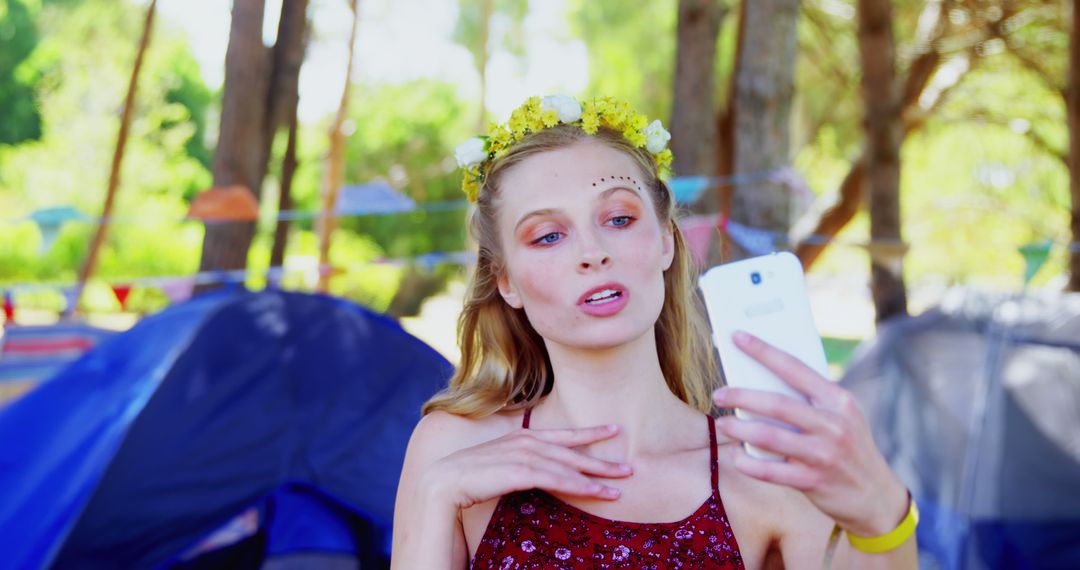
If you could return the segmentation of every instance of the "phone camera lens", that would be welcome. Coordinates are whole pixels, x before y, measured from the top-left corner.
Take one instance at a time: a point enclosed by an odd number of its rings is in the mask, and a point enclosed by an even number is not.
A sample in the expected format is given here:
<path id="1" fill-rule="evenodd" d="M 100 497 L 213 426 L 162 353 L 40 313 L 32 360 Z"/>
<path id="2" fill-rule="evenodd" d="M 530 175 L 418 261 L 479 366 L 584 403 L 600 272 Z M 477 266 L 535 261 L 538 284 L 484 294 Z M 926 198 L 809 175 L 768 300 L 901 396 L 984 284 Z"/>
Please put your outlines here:
<path id="1" fill-rule="evenodd" d="M 762 280 L 761 274 L 760 273 L 755 271 L 751 273 L 751 280 L 754 285 L 760 284 Z"/>

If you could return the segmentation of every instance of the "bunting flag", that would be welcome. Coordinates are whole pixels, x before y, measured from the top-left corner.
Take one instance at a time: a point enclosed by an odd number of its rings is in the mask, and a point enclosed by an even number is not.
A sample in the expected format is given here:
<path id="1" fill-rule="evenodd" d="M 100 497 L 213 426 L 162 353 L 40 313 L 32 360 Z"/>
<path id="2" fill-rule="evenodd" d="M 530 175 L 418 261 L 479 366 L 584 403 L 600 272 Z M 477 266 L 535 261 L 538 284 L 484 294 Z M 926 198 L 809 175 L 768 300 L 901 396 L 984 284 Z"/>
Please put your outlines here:
<path id="1" fill-rule="evenodd" d="M 775 234 L 770 230 L 746 226 L 733 221 L 728 221 L 726 229 L 729 236 L 739 245 L 745 250 L 752 255 L 763 255 L 774 251 L 776 243 L 775 238 Z"/>
<path id="2" fill-rule="evenodd" d="M 57 239 L 62 223 L 46 221 L 47 222 L 37 222 L 38 227 L 41 235 L 41 240 L 39 244 L 38 253 L 40 256 L 44 256 L 51 250 Z"/>
<path id="3" fill-rule="evenodd" d="M 64 315 L 73 315 L 76 308 L 78 291 L 78 287 L 68 287 L 60 290 L 65 300 L 65 308 Z"/>
<path id="4" fill-rule="evenodd" d="M 39 247 L 39 255 L 45 255 L 53 246 L 64 223 L 71 221 L 86 221 L 89 217 L 70 206 L 37 209 L 27 217 L 37 225 L 42 237 Z"/>
<path id="5" fill-rule="evenodd" d="M 711 178 L 704 176 L 686 176 L 674 178 L 668 181 L 668 185 L 674 195 L 676 202 L 681 205 L 691 204 L 697 201 L 704 190 L 709 186 Z"/>
<path id="6" fill-rule="evenodd" d="M 795 168 L 788 166 L 780 168 L 773 174 L 772 180 L 787 187 L 797 207 L 800 211 L 804 211 L 812 205 L 816 196 L 804 179 Z"/>
<path id="7" fill-rule="evenodd" d="M 14 324 L 14 317 L 15 307 L 12 293 L 9 291 L 4 291 L 3 296 L 3 311 L 5 318 L 5 323 L 10 324 Z"/>
<path id="8" fill-rule="evenodd" d="M 1039 242 L 1035 242 L 1027 244 L 1018 249 L 1024 259 L 1025 263 L 1024 283 L 1025 287 L 1046 262 L 1053 244 L 1052 240 L 1047 239 Z"/>
<path id="9" fill-rule="evenodd" d="M 215 187 L 197 194 L 190 207 L 188 213 L 188 218 L 201 220 L 205 222 L 254 221 L 258 220 L 258 204 L 253 194 L 246 186 L 238 185 Z"/>
<path id="10" fill-rule="evenodd" d="M 343 186 L 338 194 L 335 209 L 336 214 L 366 215 L 400 213 L 414 211 L 417 206 L 414 200 L 392 188 L 387 182 L 376 181 L 363 184 Z"/>
<path id="11" fill-rule="evenodd" d="M 412 262 L 425 269 L 429 270 L 442 263 L 452 263 L 460 265 L 470 265 L 475 263 L 476 256 L 470 252 L 430 252 L 413 258 Z"/>
<path id="12" fill-rule="evenodd" d="M 110 286 L 120 306 L 122 312 L 126 310 L 126 302 L 131 291 L 132 287 L 130 284 L 113 284 Z"/>
<path id="13" fill-rule="evenodd" d="M 694 260 L 698 265 L 703 267 L 707 264 L 708 250 L 711 241 L 718 229 L 726 227 L 726 217 L 721 213 L 714 215 L 706 215 L 690 216 L 679 221 L 679 225 L 681 232 L 686 240 L 687 246 Z"/>
<path id="14" fill-rule="evenodd" d="M 188 300 L 191 296 L 194 289 L 195 281 L 195 277 L 177 277 L 163 280 L 159 282 L 159 287 L 172 303 L 179 303 Z"/>

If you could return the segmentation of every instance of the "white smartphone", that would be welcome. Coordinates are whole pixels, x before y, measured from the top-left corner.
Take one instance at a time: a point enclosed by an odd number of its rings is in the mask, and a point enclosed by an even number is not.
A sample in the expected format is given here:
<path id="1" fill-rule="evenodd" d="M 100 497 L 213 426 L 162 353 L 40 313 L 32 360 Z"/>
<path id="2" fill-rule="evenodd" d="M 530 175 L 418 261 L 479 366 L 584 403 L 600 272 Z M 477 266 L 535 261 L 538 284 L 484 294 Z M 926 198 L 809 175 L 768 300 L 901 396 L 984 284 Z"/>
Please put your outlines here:
<path id="1" fill-rule="evenodd" d="M 803 269 L 797 257 L 788 252 L 778 252 L 716 266 L 708 270 L 699 280 L 726 383 L 734 387 L 773 391 L 806 401 L 804 396 L 734 345 L 732 335 L 735 330 L 743 330 L 794 356 L 824 376 L 828 376 L 828 366 L 822 342 L 814 321 L 806 289 Z M 761 417 L 736 409 L 736 417 L 773 423 L 795 429 L 779 421 Z M 747 444 L 746 451 L 756 457 L 771 459 L 781 458 Z"/>

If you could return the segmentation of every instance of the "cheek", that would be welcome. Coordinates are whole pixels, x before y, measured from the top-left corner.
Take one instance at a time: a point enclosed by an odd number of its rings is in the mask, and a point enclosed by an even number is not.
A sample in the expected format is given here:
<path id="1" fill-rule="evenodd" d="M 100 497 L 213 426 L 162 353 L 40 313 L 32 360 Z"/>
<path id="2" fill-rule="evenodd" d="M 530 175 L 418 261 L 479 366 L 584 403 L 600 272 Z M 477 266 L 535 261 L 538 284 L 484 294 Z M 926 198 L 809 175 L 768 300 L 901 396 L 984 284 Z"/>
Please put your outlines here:
<path id="1" fill-rule="evenodd" d="M 663 268 L 663 245 L 659 228 L 650 228 L 643 231 L 636 232 L 622 243 L 623 257 L 628 261 L 628 265 L 644 275 L 661 275 Z"/>
<path id="2" fill-rule="evenodd" d="M 517 288 L 519 295 L 526 306 L 552 303 L 557 297 L 557 288 L 558 278 L 545 264 L 533 263 L 517 268 L 512 272 L 515 276 L 514 282 Z"/>

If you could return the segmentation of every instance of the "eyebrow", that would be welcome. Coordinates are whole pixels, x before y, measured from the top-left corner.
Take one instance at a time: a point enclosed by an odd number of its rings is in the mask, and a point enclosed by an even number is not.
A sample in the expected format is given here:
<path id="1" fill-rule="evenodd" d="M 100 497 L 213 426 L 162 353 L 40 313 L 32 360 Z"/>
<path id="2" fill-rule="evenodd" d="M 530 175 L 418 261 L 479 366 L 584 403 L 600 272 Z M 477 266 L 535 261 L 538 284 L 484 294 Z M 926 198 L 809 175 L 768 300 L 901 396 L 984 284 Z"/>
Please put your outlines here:
<path id="1" fill-rule="evenodd" d="M 550 208 L 535 210 L 527 213 L 521 217 L 515 225 L 514 229 L 515 233 L 521 226 L 524 223 L 531 218 L 554 213 L 558 209 Z M 609 188 L 600 193 L 596 198 L 597 201 L 605 199 L 619 191 L 627 191 L 631 193 L 635 196 L 641 199 L 639 192 L 632 188 L 620 185 Z"/>

